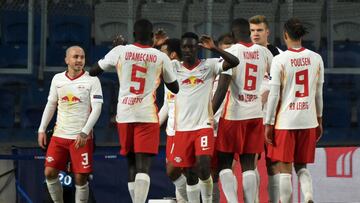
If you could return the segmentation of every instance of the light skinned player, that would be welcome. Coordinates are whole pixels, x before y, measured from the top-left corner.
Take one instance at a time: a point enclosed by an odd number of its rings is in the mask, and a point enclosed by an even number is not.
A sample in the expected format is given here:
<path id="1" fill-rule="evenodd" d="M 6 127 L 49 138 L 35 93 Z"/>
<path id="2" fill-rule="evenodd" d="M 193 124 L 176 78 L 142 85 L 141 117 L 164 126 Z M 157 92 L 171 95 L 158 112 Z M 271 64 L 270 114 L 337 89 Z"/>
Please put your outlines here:
<path id="1" fill-rule="evenodd" d="M 75 203 L 87 202 L 89 196 L 88 175 L 92 172 L 93 152 L 93 148 L 92 129 L 99 117 L 103 101 L 100 80 L 96 77 L 90 77 L 89 73 L 84 71 L 85 59 L 85 54 L 83 49 L 78 46 L 71 46 L 66 51 L 65 61 L 67 65 L 67 70 L 54 76 L 52 80 L 47 103 L 43 113 L 40 126 L 38 132 L 38 143 L 41 148 L 46 149 L 47 141 L 45 131 L 57 108 L 57 113 L 56 126 L 51 140 L 47 150 L 45 165 L 45 172 L 46 182 L 50 196 L 55 203 L 63 203 L 63 193 L 62 186 L 58 178 L 59 170 L 65 170 L 70 159 L 75 178 Z"/>
<path id="2" fill-rule="evenodd" d="M 307 163 L 313 163 L 315 154 L 316 143 L 320 138 L 322 134 L 322 120 L 323 102 L 322 91 L 324 79 L 324 68 L 323 61 L 320 55 L 301 46 L 302 38 L 307 32 L 300 20 L 295 18 L 290 18 L 284 25 L 284 30 L 283 37 L 288 49 L 284 52 L 274 58 L 271 69 L 270 91 L 268 101 L 268 106 L 266 116 L 265 140 L 269 143 L 268 152 L 268 157 L 279 162 L 280 175 L 279 182 L 280 199 L 282 203 L 288 203 L 292 202 L 292 187 L 291 176 L 293 163 L 299 179 L 304 196 L 306 203 L 313 203 L 313 192 L 311 175 L 309 171 L 306 167 Z"/>

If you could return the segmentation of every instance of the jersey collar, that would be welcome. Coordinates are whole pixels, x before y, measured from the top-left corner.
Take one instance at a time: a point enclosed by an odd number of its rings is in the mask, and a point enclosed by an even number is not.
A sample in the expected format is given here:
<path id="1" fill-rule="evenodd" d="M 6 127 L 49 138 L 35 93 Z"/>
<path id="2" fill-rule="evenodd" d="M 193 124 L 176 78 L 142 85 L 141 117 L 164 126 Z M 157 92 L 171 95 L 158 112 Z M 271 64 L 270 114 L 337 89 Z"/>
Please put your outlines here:
<path id="1" fill-rule="evenodd" d="M 254 45 L 253 43 L 237 42 L 239 43 L 237 44 L 241 44 L 247 47 L 250 47 Z"/>
<path id="2" fill-rule="evenodd" d="M 85 71 L 83 69 L 82 71 L 79 75 L 74 78 L 69 77 L 68 72 L 68 71 L 65 72 L 65 76 L 70 80 L 72 81 L 77 79 L 81 77 L 83 74 L 84 76 Z"/>
<path id="3" fill-rule="evenodd" d="M 133 45 L 141 48 L 150 48 L 152 47 L 148 45 L 144 45 L 136 42 L 134 43 L 133 44 Z"/>
<path id="4" fill-rule="evenodd" d="M 193 64 L 195 65 L 188 65 L 184 63 L 183 64 L 184 67 L 189 70 L 192 70 L 200 64 L 201 60 L 197 59 L 195 63 Z"/>
<path id="5" fill-rule="evenodd" d="M 296 52 L 300 52 L 306 49 L 303 47 L 299 47 L 301 48 L 288 48 L 289 51 Z"/>

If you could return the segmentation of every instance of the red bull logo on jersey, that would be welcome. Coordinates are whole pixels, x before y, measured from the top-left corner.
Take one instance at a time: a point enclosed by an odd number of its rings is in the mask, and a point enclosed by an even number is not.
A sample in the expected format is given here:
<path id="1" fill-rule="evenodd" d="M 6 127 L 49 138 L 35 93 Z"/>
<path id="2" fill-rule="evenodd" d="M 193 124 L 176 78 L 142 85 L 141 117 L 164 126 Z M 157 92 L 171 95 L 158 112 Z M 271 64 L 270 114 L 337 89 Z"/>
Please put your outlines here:
<path id="1" fill-rule="evenodd" d="M 181 84 L 194 86 L 199 84 L 203 84 L 204 82 L 203 80 L 194 76 L 192 76 L 182 81 Z"/>
<path id="2" fill-rule="evenodd" d="M 77 103 L 81 102 L 80 98 L 77 97 L 71 94 L 68 94 L 66 95 L 62 97 L 61 96 L 61 101 L 64 102 L 72 104 L 73 103 Z"/>

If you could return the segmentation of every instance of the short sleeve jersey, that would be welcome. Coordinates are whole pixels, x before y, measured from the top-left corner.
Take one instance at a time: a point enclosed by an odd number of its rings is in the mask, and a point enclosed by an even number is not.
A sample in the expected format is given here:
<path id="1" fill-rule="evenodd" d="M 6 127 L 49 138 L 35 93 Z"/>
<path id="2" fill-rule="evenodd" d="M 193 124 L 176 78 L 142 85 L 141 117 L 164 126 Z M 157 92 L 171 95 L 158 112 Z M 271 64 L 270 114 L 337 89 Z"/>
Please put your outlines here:
<path id="1" fill-rule="evenodd" d="M 57 115 L 56 124 L 54 132 L 54 136 L 69 139 L 75 139 L 85 125 L 91 112 L 91 104 L 96 102 L 103 103 L 103 99 L 101 85 L 99 79 L 96 77 L 91 77 L 88 72 L 84 72 L 76 78 L 70 79 L 66 72 L 59 73 L 54 76 L 51 83 L 48 101 L 57 103 Z"/>
<path id="2" fill-rule="evenodd" d="M 185 67 L 184 64 L 177 70 L 177 77 L 179 82 L 180 88 L 179 92 L 176 96 L 175 105 L 175 115 L 176 131 L 189 131 L 207 128 L 213 128 L 213 114 L 211 101 L 212 97 L 213 84 L 216 77 L 222 70 L 223 59 L 213 58 L 200 60 L 192 67 Z"/>
<path id="3" fill-rule="evenodd" d="M 243 120 L 263 117 L 260 93 L 261 86 L 266 72 L 270 67 L 272 58 L 271 52 L 264 47 L 256 44 L 248 43 L 238 43 L 225 50 L 238 57 L 240 62 L 237 67 L 232 69 L 232 79 L 230 83 L 229 90 L 230 93 L 226 96 L 224 109 L 223 110 L 222 117 L 227 120 Z"/>
<path id="4" fill-rule="evenodd" d="M 157 113 L 158 112 L 157 107 L 155 102 L 156 98 L 156 90 L 160 83 L 161 75 L 166 83 L 171 83 L 177 80 L 172 70 L 171 62 L 168 56 L 156 49 L 143 45 L 135 43 L 130 45 L 122 46 L 118 46 L 114 48 L 101 59 L 98 63 L 100 67 L 104 70 L 115 67 L 117 72 L 120 86 L 118 100 L 116 121 L 119 123 L 128 123 L 139 122 L 156 123 L 159 121 Z"/>
<path id="5" fill-rule="evenodd" d="M 310 50 L 303 48 L 298 49 L 290 49 L 276 56 L 273 61 L 271 69 L 271 76 L 270 85 L 280 85 L 280 101 L 279 101 L 277 114 L 275 120 L 275 129 L 304 129 L 313 128 L 318 126 L 316 109 L 315 98 L 318 83 L 324 83 L 324 68 L 323 61 L 320 55 Z"/>

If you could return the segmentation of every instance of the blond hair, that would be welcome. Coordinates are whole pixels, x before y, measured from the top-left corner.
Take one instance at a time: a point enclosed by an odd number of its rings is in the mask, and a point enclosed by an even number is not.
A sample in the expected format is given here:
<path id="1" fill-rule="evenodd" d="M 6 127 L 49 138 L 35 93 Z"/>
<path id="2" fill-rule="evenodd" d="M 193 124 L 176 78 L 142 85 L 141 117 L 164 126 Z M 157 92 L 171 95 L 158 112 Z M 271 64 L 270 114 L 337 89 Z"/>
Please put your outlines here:
<path id="1" fill-rule="evenodd" d="M 251 16 L 253 17 L 249 18 L 249 23 L 252 24 L 259 24 L 264 23 L 267 29 L 268 27 L 269 29 L 269 24 L 267 18 L 263 15 L 254 15 L 256 16 Z"/>

